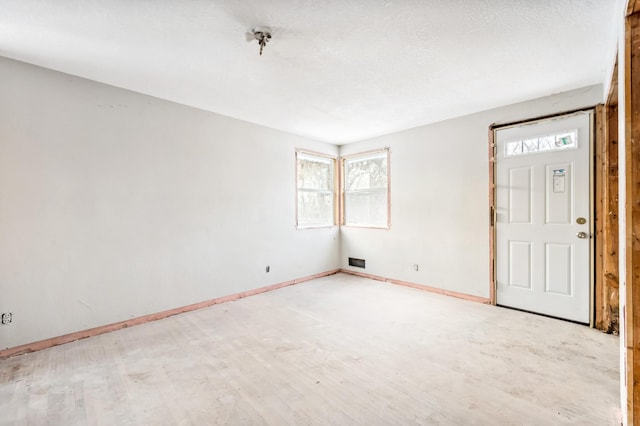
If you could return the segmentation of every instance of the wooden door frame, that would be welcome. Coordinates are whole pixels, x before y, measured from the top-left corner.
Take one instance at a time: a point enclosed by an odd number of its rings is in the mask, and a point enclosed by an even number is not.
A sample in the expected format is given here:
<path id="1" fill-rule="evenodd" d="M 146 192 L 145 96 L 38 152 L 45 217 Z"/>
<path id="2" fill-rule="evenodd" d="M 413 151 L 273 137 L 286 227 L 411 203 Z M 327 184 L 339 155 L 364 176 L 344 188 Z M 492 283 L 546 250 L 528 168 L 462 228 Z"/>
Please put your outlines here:
<path id="1" fill-rule="evenodd" d="M 590 213 L 592 218 L 590 222 L 590 232 L 594 231 L 595 212 L 593 207 L 594 193 L 594 154 L 597 142 L 597 135 L 594 134 L 596 113 L 596 106 L 587 107 L 540 116 L 534 118 L 499 124 L 493 123 L 489 126 L 488 133 L 489 151 L 489 237 L 490 269 L 489 286 L 490 302 L 493 306 L 497 304 L 496 253 L 496 227 L 497 223 L 496 200 L 496 158 L 497 150 L 495 138 L 495 133 L 499 129 L 537 122 L 584 112 L 590 112 L 592 118 L 590 124 L 591 137 L 590 146 Z M 594 276 L 594 269 L 595 239 L 592 237 L 590 251 L 590 308 L 589 323 L 592 328 L 595 323 L 594 297 L 596 292 Z"/>
<path id="2" fill-rule="evenodd" d="M 595 209 L 595 328 L 618 336 L 620 327 L 619 308 L 619 265 L 618 202 L 618 116 L 617 97 L 610 92 L 607 103 L 596 107 L 595 171 L 595 191 L 594 195 Z M 612 91 L 617 91 L 617 87 L 612 85 Z"/>
<path id="3" fill-rule="evenodd" d="M 627 424 L 640 423 L 640 192 L 640 108 L 640 0 L 628 0 L 624 21 L 624 35 L 619 52 L 620 77 L 619 128 L 624 144 L 621 148 L 620 177 L 624 184 L 620 186 L 619 194 L 623 203 L 620 210 L 620 251 L 623 255 L 620 264 L 620 306 L 622 317 L 623 342 L 622 363 L 625 367 L 623 374 L 623 396 L 626 390 L 626 400 L 621 401 Z"/>

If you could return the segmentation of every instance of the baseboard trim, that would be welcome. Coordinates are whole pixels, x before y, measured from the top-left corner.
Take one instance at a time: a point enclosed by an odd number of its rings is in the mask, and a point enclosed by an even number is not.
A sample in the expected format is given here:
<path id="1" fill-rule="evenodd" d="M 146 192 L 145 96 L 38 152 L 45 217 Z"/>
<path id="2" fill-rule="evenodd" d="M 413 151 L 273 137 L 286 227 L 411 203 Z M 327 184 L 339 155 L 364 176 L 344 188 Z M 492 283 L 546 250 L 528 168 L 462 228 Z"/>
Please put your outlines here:
<path id="1" fill-rule="evenodd" d="M 51 338 L 6 349 L 0 350 L 0 359 L 11 357 L 37 351 L 71 342 L 133 326 L 134 326 L 180 314 L 247 297 L 271 291 L 338 273 L 341 269 L 336 269 L 311 275 L 296 279 L 238 293 L 159 312 L 138 317 L 123 321 L 67 334 Z"/>
<path id="2" fill-rule="evenodd" d="M 341 269 L 340 272 L 389 283 L 413 288 L 434 293 L 471 301 L 484 304 L 491 304 L 490 299 L 486 298 L 448 290 L 414 283 L 365 273 L 345 269 Z"/>

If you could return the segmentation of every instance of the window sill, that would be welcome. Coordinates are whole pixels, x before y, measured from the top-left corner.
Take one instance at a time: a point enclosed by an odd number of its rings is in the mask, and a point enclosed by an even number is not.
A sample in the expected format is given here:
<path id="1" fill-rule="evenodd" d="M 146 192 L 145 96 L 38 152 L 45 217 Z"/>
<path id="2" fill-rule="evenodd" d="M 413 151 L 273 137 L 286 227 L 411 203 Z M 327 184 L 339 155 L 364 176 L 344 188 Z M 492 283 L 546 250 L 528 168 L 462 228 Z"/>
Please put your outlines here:
<path id="1" fill-rule="evenodd" d="M 332 228 L 336 228 L 339 226 L 337 225 L 310 225 L 308 226 L 296 226 L 296 230 L 318 229 L 325 229 Z"/>
<path id="2" fill-rule="evenodd" d="M 363 225 L 344 224 L 340 226 L 342 227 L 349 228 L 370 229 L 386 230 L 390 230 L 390 226 L 383 226 Z"/>

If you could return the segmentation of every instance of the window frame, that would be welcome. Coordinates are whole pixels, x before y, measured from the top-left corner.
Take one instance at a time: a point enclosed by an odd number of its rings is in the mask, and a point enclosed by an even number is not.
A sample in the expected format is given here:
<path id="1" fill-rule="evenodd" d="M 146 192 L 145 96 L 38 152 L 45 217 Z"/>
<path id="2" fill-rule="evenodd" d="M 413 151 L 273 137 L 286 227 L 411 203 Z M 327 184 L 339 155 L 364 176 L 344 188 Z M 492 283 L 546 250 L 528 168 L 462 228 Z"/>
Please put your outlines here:
<path id="1" fill-rule="evenodd" d="M 311 229 L 330 228 L 339 226 L 338 220 L 339 202 L 337 194 L 338 194 L 339 179 L 338 178 L 338 158 L 331 155 L 303 149 L 296 149 L 295 154 L 295 219 L 296 229 Z M 311 225 L 300 224 L 299 194 L 301 190 L 299 186 L 298 171 L 298 162 L 301 155 L 306 157 L 315 158 L 322 160 L 329 160 L 332 168 L 332 172 L 330 176 L 331 180 L 331 189 L 327 191 L 318 190 L 314 191 L 302 188 L 302 191 L 332 193 L 332 224 L 309 224 Z"/>
<path id="2" fill-rule="evenodd" d="M 340 218 L 340 226 L 349 227 L 369 229 L 380 229 L 389 230 L 391 227 L 391 162 L 390 149 L 386 146 L 385 148 L 355 153 L 340 157 L 340 204 L 340 210 L 339 214 Z M 346 196 L 347 194 L 345 180 L 345 169 L 347 161 L 360 158 L 372 157 L 381 154 L 386 155 L 387 165 L 387 182 L 385 194 L 386 196 L 386 224 L 381 226 L 368 225 L 348 224 L 346 221 L 347 210 L 346 205 Z"/>

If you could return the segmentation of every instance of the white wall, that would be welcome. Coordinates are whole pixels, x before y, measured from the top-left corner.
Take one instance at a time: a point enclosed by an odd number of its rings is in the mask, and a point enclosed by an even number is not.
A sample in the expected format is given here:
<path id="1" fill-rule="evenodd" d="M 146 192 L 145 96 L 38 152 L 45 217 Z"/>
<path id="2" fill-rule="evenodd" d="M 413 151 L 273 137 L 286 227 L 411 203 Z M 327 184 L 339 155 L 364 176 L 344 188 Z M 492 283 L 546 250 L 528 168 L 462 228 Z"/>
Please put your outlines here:
<path id="1" fill-rule="evenodd" d="M 594 105 L 603 101 L 602 87 L 598 85 L 574 91 L 503 107 L 341 147 L 340 154 L 345 155 L 386 147 L 391 148 L 391 230 L 381 230 L 343 227 L 341 231 L 341 255 L 343 268 L 483 297 L 489 297 L 489 225 L 488 128 L 491 123 L 506 123 Z M 349 267 L 347 261 L 348 257 L 365 258 L 366 270 Z M 412 268 L 414 264 L 420 265 L 417 272 Z"/>
<path id="2" fill-rule="evenodd" d="M 488 298 L 488 185 L 487 128 L 492 122 L 503 123 L 593 105 L 602 101 L 602 88 L 597 86 L 504 107 L 341 147 L 341 155 L 389 146 L 391 150 L 392 226 L 390 230 L 343 228 L 295 230 L 295 147 L 337 155 L 337 147 L 60 73 L 0 58 L 0 312 L 14 312 L 14 324 L 0 327 L 0 345 L 2 349 L 342 267 L 348 270 L 348 256 L 367 259 L 365 272 Z"/>
<path id="3" fill-rule="evenodd" d="M 337 147 L 56 72 L 0 58 L 0 312 L 13 312 L 13 324 L 0 327 L 0 349 L 6 348 L 293 279 L 340 267 L 338 229 L 295 230 L 295 147 L 336 154 Z M 271 273 L 265 273 L 265 265 L 271 265 Z"/>

